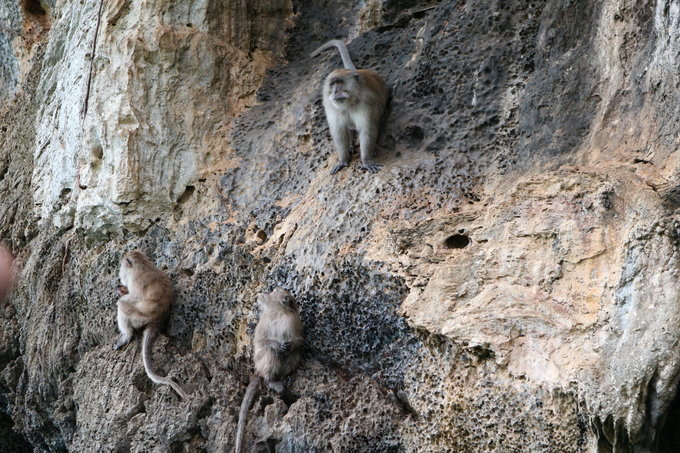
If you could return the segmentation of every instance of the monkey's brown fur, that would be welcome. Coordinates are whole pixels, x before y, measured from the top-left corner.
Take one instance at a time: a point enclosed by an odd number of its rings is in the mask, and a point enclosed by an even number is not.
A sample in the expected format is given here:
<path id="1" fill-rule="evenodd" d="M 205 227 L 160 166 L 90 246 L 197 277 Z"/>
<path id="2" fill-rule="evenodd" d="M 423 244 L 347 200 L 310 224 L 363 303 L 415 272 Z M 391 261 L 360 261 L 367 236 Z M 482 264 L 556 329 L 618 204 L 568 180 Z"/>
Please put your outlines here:
<path id="1" fill-rule="evenodd" d="M 300 348 L 303 343 L 303 326 L 299 316 L 297 305 L 291 294 L 282 288 L 278 288 L 270 293 L 263 293 L 258 296 L 258 304 L 263 312 L 255 330 L 253 343 L 255 372 L 246 390 L 240 410 L 236 439 L 235 453 L 241 453 L 247 413 L 261 379 L 272 389 L 281 394 L 284 389 L 280 379 L 294 371 L 301 359 Z"/>
<path id="2" fill-rule="evenodd" d="M 326 78 L 323 85 L 323 103 L 329 127 L 338 156 L 338 163 L 331 171 L 332 175 L 350 164 L 351 131 L 356 130 L 359 137 L 362 164 L 360 168 L 376 174 L 381 166 L 373 162 L 373 153 L 379 133 L 380 121 L 385 111 L 389 97 L 389 91 L 384 80 L 380 74 L 372 70 L 361 69 L 357 70 L 352 62 L 345 44 L 339 40 L 331 40 L 314 51 L 310 56 L 316 56 L 322 51 L 331 47 L 337 47 L 340 52 L 345 68 L 332 71 Z"/>
<path id="3" fill-rule="evenodd" d="M 183 399 L 188 397 L 179 385 L 170 379 L 157 375 L 154 370 L 150 359 L 153 344 L 163 323 L 168 316 L 174 296 L 173 286 L 168 276 L 163 272 L 156 268 L 143 252 L 136 250 L 127 253 L 121 261 L 120 278 L 122 285 L 118 287 L 118 292 L 121 296 L 117 304 L 118 308 L 117 319 L 120 335 L 113 348 L 117 350 L 129 343 L 133 337 L 135 329 L 144 329 L 142 351 L 143 362 L 147 374 L 153 382 L 170 385 Z"/>

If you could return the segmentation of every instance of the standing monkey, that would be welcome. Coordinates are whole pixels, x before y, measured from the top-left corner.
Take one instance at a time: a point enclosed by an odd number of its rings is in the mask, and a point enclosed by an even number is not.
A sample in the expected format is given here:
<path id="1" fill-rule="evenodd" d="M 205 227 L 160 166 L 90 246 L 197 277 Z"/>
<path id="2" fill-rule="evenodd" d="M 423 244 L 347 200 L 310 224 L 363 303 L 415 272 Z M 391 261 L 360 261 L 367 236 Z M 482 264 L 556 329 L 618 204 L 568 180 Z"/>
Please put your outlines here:
<path id="1" fill-rule="evenodd" d="M 117 350 L 129 343 L 133 336 L 135 329 L 144 329 L 143 334 L 142 357 L 146 373 L 151 380 L 156 383 L 170 385 L 182 398 L 186 399 L 187 395 L 177 383 L 170 379 L 156 374 L 151 363 L 151 355 L 153 344 L 163 323 L 168 316 L 174 295 L 172 283 L 167 275 L 155 267 L 143 252 L 136 250 L 126 253 L 121 262 L 120 279 L 122 285 L 118 286 L 118 292 L 121 296 L 117 304 L 117 319 L 120 335 L 112 349 Z"/>
<path id="2" fill-rule="evenodd" d="M 303 343 L 303 327 L 295 300 L 289 292 L 280 287 L 269 293 L 260 293 L 257 300 L 262 312 L 261 316 L 255 330 L 253 343 L 254 355 L 254 365 L 255 371 L 245 393 L 240 409 L 236 440 L 235 453 L 241 453 L 247 413 L 261 379 L 273 390 L 281 394 L 284 389 L 280 379 L 294 371 L 298 365 L 301 357 L 299 350 Z"/>
<path id="3" fill-rule="evenodd" d="M 334 46 L 339 50 L 345 69 L 336 69 L 327 76 L 323 85 L 323 103 L 328 123 L 338 156 L 338 163 L 331 171 L 332 175 L 350 164 L 351 129 L 358 132 L 362 163 L 359 168 L 376 174 L 380 169 L 380 165 L 373 163 L 373 153 L 379 133 L 380 120 L 386 108 L 389 92 L 384 80 L 378 73 L 372 70 L 356 69 L 351 59 L 346 45 L 341 40 L 332 40 L 313 51 L 310 57 L 315 57 L 321 52 Z"/>

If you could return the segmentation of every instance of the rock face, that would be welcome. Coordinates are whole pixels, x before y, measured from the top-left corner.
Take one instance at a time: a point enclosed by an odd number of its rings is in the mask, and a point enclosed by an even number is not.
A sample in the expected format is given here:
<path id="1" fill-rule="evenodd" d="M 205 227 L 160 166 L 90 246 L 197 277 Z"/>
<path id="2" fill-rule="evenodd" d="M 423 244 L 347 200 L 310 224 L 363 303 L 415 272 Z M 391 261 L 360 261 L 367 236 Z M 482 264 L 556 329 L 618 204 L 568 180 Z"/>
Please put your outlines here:
<path id="1" fill-rule="evenodd" d="M 674 422 L 679 415 L 680 343 L 680 214 L 680 6 L 673 0 L 548 1 L 236 1 L 25 0 L 0 4 L 0 241 L 18 256 L 18 283 L 0 314 L 0 451 L 223 452 L 233 447 L 239 405 L 251 371 L 250 340 L 257 318 L 256 293 L 283 285 L 297 296 L 308 342 L 302 367 L 287 382 L 292 397 L 285 400 L 262 388 L 251 410 L 247 429 L 248 449 L 285 452 L 673 452 L 680 449 Z M 320 82 L 341 60 L 335 51 L 310 60 L 309 52 L 327 39 L 346 38 L 356 66 L 381 71 L 391 87 L 392 99 L 377 153 L 383 170 L 376 175 L 359 172 L 356 161 L 331 178 L 335 158 L 320 99 Z M 155 343 L 154 362 L 193 395 L 181 402 L 169 387 L 155 385 L 145 376 L 138 342 L 114 352 L 117 269 L 123 252 L 139 247 L 172 277 L 178 294 L 165 336 Z"/>

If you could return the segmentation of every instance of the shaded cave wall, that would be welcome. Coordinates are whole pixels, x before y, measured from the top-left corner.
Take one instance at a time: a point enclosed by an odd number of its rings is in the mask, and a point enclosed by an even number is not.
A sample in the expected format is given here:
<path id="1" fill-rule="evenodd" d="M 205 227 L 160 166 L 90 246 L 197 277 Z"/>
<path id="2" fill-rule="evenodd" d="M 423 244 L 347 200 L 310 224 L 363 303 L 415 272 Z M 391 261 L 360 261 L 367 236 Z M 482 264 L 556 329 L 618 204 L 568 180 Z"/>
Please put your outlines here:
<path id="1" fill-rule="evenodd" d="M 11 441 L 38 451 L 227 451 L 233 444 L 238 406 L 250 372 L 250 336 L 256 322 L 255 294 L 281 284 L 297 296 L 308 338 L 306 360 L 288 384 L 295 401 L 289 404 L 263 390 L 251 410 L 247 436 L 251 446 L 271 451 L 470 451 L 674 451 L 677 441 L 669 428 L 677 412 L 678 268 L 678 5 L 672 1 L 432 1 L 306 2 L 274 1 L 106 2 L 61 0 L 0 5 L 0 238 L 19 256 L 21 279 L 1 317 L 0 428 Z M 356 65 L 381 71 L 392 88 L 392 100 L 377 154 L 383 170 L 375 176 L 360 172 L 354 163 L 333 178 L 327 174 L 335 160 L 318 90 L 323 77 L 341 62 L 333 51 L 311 60 L 308 52 L 333 37 L 346 37 Z M 157 343 L 154 357 L 162 370 L 193 393 L 190 401 L 180 402 L 169 388 L 152 385 L 143 372 L 137 343 L 115 353 L 115 289 L 119 257 L 132 247 L 144 249 L 173 279 L 178 293 L 166 336 Z"/>

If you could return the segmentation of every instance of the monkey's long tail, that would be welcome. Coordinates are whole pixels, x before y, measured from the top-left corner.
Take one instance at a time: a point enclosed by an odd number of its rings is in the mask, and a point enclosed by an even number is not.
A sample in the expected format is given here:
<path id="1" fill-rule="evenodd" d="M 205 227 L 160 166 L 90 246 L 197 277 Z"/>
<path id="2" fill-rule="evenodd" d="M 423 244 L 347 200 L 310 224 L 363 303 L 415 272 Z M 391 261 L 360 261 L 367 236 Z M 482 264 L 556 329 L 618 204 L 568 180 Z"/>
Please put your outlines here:
<path id="1" fill-rule="evenodd" d="M 327 49 L 332 47 L 336 47 L 339 51 L 345 68 L 355 71 L 356 68 L 352 61 L 348 50 L 344 42 L 340 40 L 335 39 L 329 41 L 318 48 L 310 54 L 311 57 L 315 57 L 321 52 Z"/>
<path id="2" fill-rule="evenodd" d="M 178 394 L 181 398 L 185 399 L 189 397 L 176 382 L 168 378 L 157 375 L 151 362 L 151 354 L 153 345 L 158 333 L 157 329 L 153 327 L 147 327 L 144 331 L 143 335 L 142 356 L 146 373 L 151 380 L 156 383 L 170 385 Z"/>
<path id="3" fill-rule="evenodd" d="M 260 377 L 256 375 L 253 375 L 247 388 L 240 408 L 236 439 L 235 448 L 234 453 L 241 453 L 243 445 L 243 440 L 247 415 L 249 409 L 260 382 Z"/>

